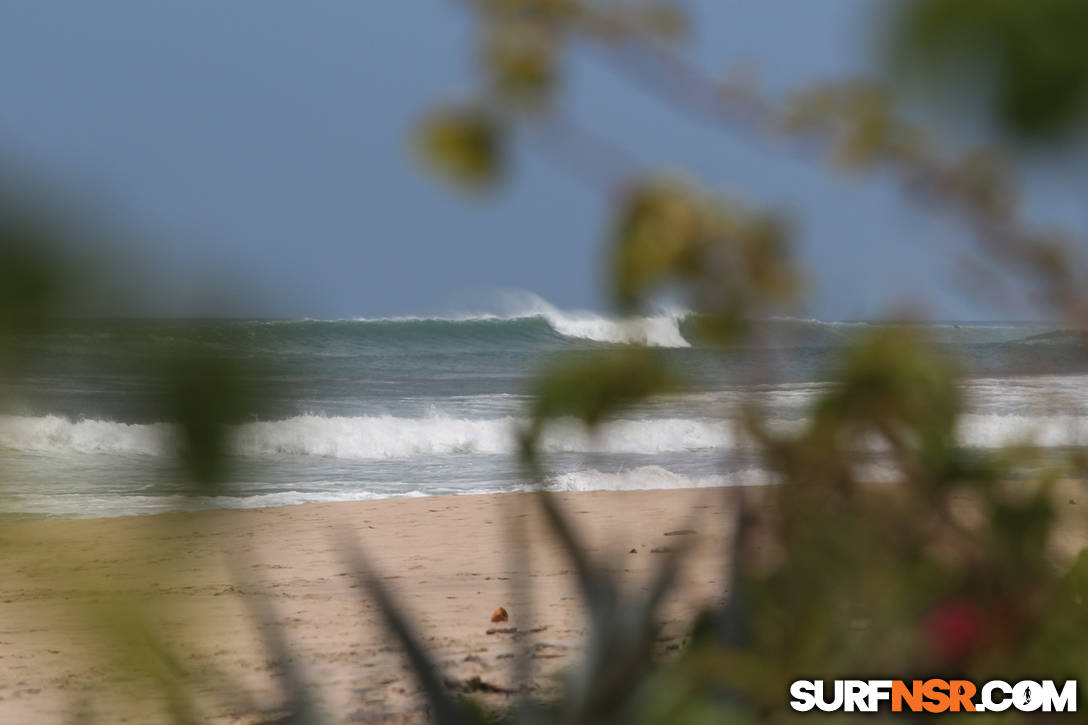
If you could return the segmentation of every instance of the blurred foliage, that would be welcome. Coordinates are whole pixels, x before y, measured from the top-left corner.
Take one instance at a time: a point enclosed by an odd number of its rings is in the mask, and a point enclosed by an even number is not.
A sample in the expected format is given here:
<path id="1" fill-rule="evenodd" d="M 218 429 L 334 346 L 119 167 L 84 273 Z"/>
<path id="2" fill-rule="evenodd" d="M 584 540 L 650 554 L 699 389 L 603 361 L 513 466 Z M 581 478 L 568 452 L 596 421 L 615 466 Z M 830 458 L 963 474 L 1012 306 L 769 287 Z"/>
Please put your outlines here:
<path id="1" fill-rule="evenodd" d="M 412 628 L 354 543 L 341 542 L 347 564 L 402 644 L 437 722 L 634 723 L 784 722 L 795 719 L 786 708 L 787 683 L 797 677 L 832 679 L 865 675 L 961 674 L 972 679 L 1087 676 L 1088 557 L 1069 554 L 1058 502 L 1084 485 L 1085 452 L 1071 450 L 1068 465 L 1040 467 L 1030 448 L 966 453 L 955 440 L 964 409 L 957 369 L 926 340 L 921 326 L 877 330 L 846 350 L 834 378 L 799 430 L 775 430 L 754 402 L 743 411 L 740 434 L 753 442 L 782 485 L 724 492 L 735 514 L 723 604 L 704 613 L 694 625 L 691 647 L 666 663 L 653 648 L 659 605 L 672 594 L 682 546 L 663 560 L 645 595 L 625 595 L 609 570 L 586 554 L 561 508 L 543 486 L 535 500 L 572 565 L 590 617 L 582 659 L 554 699 L 537 703 L 524 690 L 510 710 L 493 716 L 451 694 Z M 881 167 L 900 171 L 908 194 L 955 208 L 981 241 L 982 249 L 1036 283 L 1053 310 L 1078 325 L 1085 321 L 1082 275 L 1062 235 L 1034 231 L 1017 217 L 1016 184 L 999 148 L 982 148 L 948 159 L 927 132 L 896 118 L 895 88 L 853 81 L 805 89 L 782 106 L 705 82 L 664 50 L 687 36 L 690 24 L 677 4 L 576 0 L 478 0 L 466 2 L 480 24 L 482 86 L 476 101 L 438 107 L 418 128 L 421 155 L 446 179 L 473 189 L 495 189 L 506 177 L 514 128 L 561 112 L 562 56 L 574 39 L 616 49 L 640 48 L 671 85 L 673 103 L 691 102 L 718 119 L 755 118 L 763 131 L 826 141 L 832 159 L 860 174 Z M 803 286 L 790 249 L 790 228 L 776 217 L 705 190 L 696 182 L 641 173 L 616 192 L 608 261 L 611 299 L 622 315 L 647 311 L 662 291 L 682 292 L 697 314 L 705 338 L 719 345 L 757 336 L 751 323 L 797 300 Z M 899 19 L 900 57 L 941 72 L 964 61 L 991 74 L 999 95 L 994 118 L 1032 139 L 1070 129 L 1083 111 L 1088 73 L 1088 6 L 1076 0 L 919 0 L 904 5 Z M 537 381 L 522 444 L 526 473 L 543 485 L 546 467 L 537 444 L 550 421 L 574 418 L 593 430 L 627 407 L 684 385 L 659 352 L 630 344 L 561 359 Z M 223 490 L 230 450 L 229 427 L 252 406 L 244 369 L 255 361 L 192 352 L 157 368 L 165 387 L 161 411 L 180 434 L 179 458 L 199 495 Z M 0 345 L 13 333 L 42 328 L 61 311 L 59 291 L 67 287 L 38 227 L 15 222 L 0 217 Z M 117 668 L 143 671 L 167 694 L 174 722 L 199 721 L 183 672 L 165 645 L 150 637 L 142 610 L 118 605 L 105 629 L 118 654 Z M 310 680 L 298 668 L 272 612 L 248 598 L 285 687 L 288 712 L 278 722 L 325 722 Z M 873 485 L 857 463 L 871 450 L 885 452 L 898 482 Z"/>
<path id="2" fill-rule="evenodd" d="M 940 83 L 949 66 L 962 66 L 979 74 L 979 84 L 994 88 L 994 114 L 1003 125 L 1026 137 L 1038 138 L 1068 129 L 1082 119 L 1088 100 L 1088 46 L 1084 42 L 1084 32 L 1088 24 L 1088 6 L 1078 0 L 921 0 L 905 4 L 903 18 L 897 21 L 905 62 L 925 67 L 932 82 Z"/>
<path id="3" fill-rule="evenodd" d="M 842 166 L 851 169 L 867 169 L 879 160 L 907 161 L 925 150 L 926 140 L 917 129 L 902 124 L 894 116 L 893 103 L 886 89 L 874 84 L 857 81 L 819 85 L 797 92 L 787 106 L 782 122 L 785 129 L 792 133 L 822 130 L 837 135 L 833 156 Z"/>
<path id="4" fill-rule="evenodd" d="M 498 23 L 489 30 L 483 53 L 482 65 L 491 77 L 491 89 L 494 94 L 517 106 L 531 109 L 539 107 L 547 102 L 556 82 L 557 40 L 549 30 L 527 21 Z"/>
<path id="5" fill-rule="evenodd" d="M 755 442 L 782 485 L 753 493 L 734 491 L 735 531 L 726 604 L 699 618 L 694 645 L 676 662 L 655 665 L 651 651 L 632 646 L 652 627 L 652 615 L 622 635 L 632 647 L 610 649 L 611 667 L 628 674 L 618 690 L 594 678 L 592 663 L 577 686 L 531 717 L 515 708 L 517 722 L 776 722 L 794 719 L 784 705 L 789 682 L 800 677 L 832 679 L 869 674 L 958 672 L 974 679 L 1088 675 L 1079 647 L 1085 622 L 1085 557 L 1069 560 L 1056 503 L 1083 469 L 1074 453 L 1068 466 L 1040 468 L 1031 448 L 966 453 L 956 442 L 963 406 L 957 368 L 926 340 L 923 327 L 910 324 L 878 329 L 846 350 L 832 387 L 814 403 L 805 427 L 788 433 L 769 426 L 754 402 L 744 412 L 741 434 Z M 660 37 L 626 21 L 644 9 L 617 3 L 476 3 L 485 32 L 499 22 L 534 23 L 541 36 L 526 34 L 511 41 L 537 61 L 519 87 L 547 97 L 546 112 L 556 114 L 558 40 L 575 34 L 610 44 L 643 43 L 650 61 L 630 72 L 650 84 L 659 76 L 674 81 L 661 95 L 733 125 L 739 114 L 779 133 L 824 142 L 838 165 L 859 172 L 889 167 L 902 175 L 909 196 L 953 208 L 978 235 L 983 251 L 1038 285 L 1042 298 L 1077 325 L 1085 308 L 1076 263 L 1061 237 L 1033 231 L 1017 218 L 1017 190 L 1003 152 L 991 145 L 948 160 L 932 133 L 896 118 L 894 88 L 853 80 L 804 89 L 779 108 L 744 89 L 719 88 L 661 49 L 660 40 L 682 38 L 680 13 Z M 615 308 L 624 315 L 647 311 L 661 291 L 685 293 L 710 341 L 730 343 L 757 332 L 745 323 L 774 313 L 802 291 L 784 223 L 701 190 L 696 183 L 646 174 L 622 189 L 615 207 L 608 268 Z M 923 0 L 905 4 L 898 17 L 898 57 L 928 67 L 937 78 L 949 64 L 968 62 L 991 73 L 998 89 L 997 121 L 1033 138 L 1068 128 L 1083 108 L 1088 49 L 1080 40 L 1088 28 L 1088 5 L 1069 1 Z M 630 405 L 682 384 L 662 358 L 636 346 L 559 362 L 537 385 L 522 456 L 531 476 L 546 480 L 537 442 L 550 419 L 574 417 L 594 428 Z M 549 493 L 539 497 L 575 565 L 591 612 L 602 599 L 593 564 L 575 544 Z M 857 462 L 870 450 L 885 451 L 899 483 L 871 484 Z M 488 56 L 485 76 L 512 77 L 516 53 Z M 497 109 L 522 103 L 495 81 L 484 92 Z M 609 630 L 609 622 L 594 619 L 588 642 Z M 550 39 L 546 56 L 536 49 L 540 36 Z"/>
<path id="6" fill-rule="evenodd" d="M 231 446 L 229 426 L 243 421 L 254 408 L 254 392 L 246 379 L 254 375 L 253 369 L 245 370 L 242 360 L 222 355 L 213 356 L 198 350 L 183 352 L 164 364 L 160 373 L 164 397 L 162 409 L 165 419 L 174 422 L 179 432 L 179 457 L 187 475 L 197 489 L 213 494 L 227 481 L 227 467 Z M 250 360 L 247 364 L 251 369 L 255 363 Z"/>
<path id="7" fill-rule="evenodd" d="M 482 107 L 468 106 L 456 106 L 437 110 L 423 122 L 420 132 L 420 143 L 423 156 L 451 181 L 468 187 L 483 188 L 493 185 L 500 179 L 505 169 L 504 130 L 497 120 Z"/>
<path id="8" fill-rule="evenodd" d="M 755 216 L 697 189 L 694 185 L 678 182 L 652 181 L 635 185 L 620 202 L 613 243 L 613 295 L 618 309 L 624 312 L 645 311 L 644 303 L 665 285 L 679 283 L 689 287 L 697 310 L 709 314 L 702 321 L 715 321 L 714 330 L 732 330 L 759 309 L 787 303 L 799 287 L 799 278 L 790 258 L 785 225 L 775 219 Z"/>
<path id="9" fill-rule="evenodd" d="M 605 351 L 586 358 L 568 360 L 547 372 L 537 381 L 532 412 L 532 421 L 541 423 L 554 418 L 573 417 L 593 426 L 626 407 L 654 395 L 670 391 L 676 387 L 676 382 L 666 369 L 662 357 L 655 351 L 639 347 Z"/>
<path id="10" fill-rule="evenodd" d="M 57 232 L 49 227 L 46 222 L 15 211 L 0 196 L 0 366 L 4 363 L 5 353 L 10 353 L 10 346 L 6 344 L 8 336 L 44 330 L 64 313 L 67 297 L 78 282 L 78 276 L 72 274 L 47 250 L 57 241 Z"/>
<path id="11" fill-rule="evenodd" d="M 61 290 L 48 265 L 34 245 L 33 233 L 5 226 L 0 233 L 6 237 L 0 245 L 0 296 L 0 314 L 4 315 L 0 321 L 0 329 L 4 335 L 43 327 L 57 311 L 57 299 Z"/>

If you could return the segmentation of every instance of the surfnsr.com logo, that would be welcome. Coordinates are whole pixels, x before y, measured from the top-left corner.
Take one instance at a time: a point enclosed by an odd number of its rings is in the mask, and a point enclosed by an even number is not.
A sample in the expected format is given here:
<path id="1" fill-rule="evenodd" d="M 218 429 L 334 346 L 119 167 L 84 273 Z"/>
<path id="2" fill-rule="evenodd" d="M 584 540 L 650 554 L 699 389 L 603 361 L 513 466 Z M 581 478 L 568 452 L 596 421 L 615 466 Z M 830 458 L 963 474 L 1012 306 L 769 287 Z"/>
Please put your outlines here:
<path id="1" fill-rule="evenodd" d="M 790 706 L 797 712 L 819 711 L 868 712 L 880 711 L 925 713 L 972 712 L 1000 712 L 1012 709 L 1024 712 L 1077 712 L 1077 682 L 1069 679 L 1059 686 L 1054 680 L 1024 680 L 1013 683 L 1000 680 L 992 680 L 979 685 L 967 680 L 928 679 L 924 680 L 871 680 L 849 679 L 832 681 L 812 680 L 796 680 L 790 686 Z"/>

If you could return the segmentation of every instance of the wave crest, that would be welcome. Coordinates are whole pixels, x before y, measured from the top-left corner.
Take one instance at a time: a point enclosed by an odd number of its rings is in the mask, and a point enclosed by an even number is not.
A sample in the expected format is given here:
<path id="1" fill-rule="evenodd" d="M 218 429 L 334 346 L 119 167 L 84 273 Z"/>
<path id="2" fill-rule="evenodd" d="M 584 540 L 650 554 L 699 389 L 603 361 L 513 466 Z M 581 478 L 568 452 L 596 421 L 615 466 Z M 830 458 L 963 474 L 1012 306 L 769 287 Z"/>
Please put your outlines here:
<path id="1" fill-rule="evenodd" d="M 681 333 L 680 324 L 687 313 L 683 311 L 666 311 L 654 316 L 614 319 L 588 312 L 560 310 L 537 296 L 529 295 L 523 303 L 523 311 L 513 317 L 542 317 L 558 333 L 565 336 L 607 343 L 628 344 L 640 344 L 654 347 L 683 348 L 691 346 Z"/>
<path id="2" fill-rule="evenodd" d="M 477 454 L 511 454 L 517 450 L 516 433 L 525 422 L 512 417 L 468 419 L 437 415 L 422 418 L 406 418 L 386 415 L 351 417 L 304 415 L 281 420 L 243 424 L 231 427 L 232 448 L 236 454 L 255 457 L 272 455 L 309 456 L 354 460 L 408 458 L 424 455 Z M 37 453 L 104 453 L 167 456 L 176 449 L 176 435 L 172 425 L 161 423 L 140 425 L 98 420 L 73 421 L 52 415 L 42 417 L 0 416 L 0 448 Z M 550 427 L 541 444 L 545 452 L 658 453 L 717 448 L 728 442 L 728 428 L 725 423 L 679 419 L 617 420 L 591 435 L 582 425 L 572 421 L 560 422 Z"/>
<path id="3" fill-rule="evenodd" d="M 388 323 L 432 322 L 475 322 L 541 319 L 558 334 L 565 337 L 615 344 L 640 344 L 654 347 L 685 348 L 692 346 L 683 336 L 680 327 L 688 312 L 680 309 L 663 310 L 657 315 L 645 317 L 613 318 L 587 311 L 561 310 L 537 295 L 526 292 L 506 292 L 499 295 L 499 302 L 502 312 L 481 312 L 457 314 L 446 317 L 399 316 L 384 318 L 355 318 L 355 322 Z"/>
<path id="4" fill-rule="evenodd" d="M 160 455 L 168 450 L 174 438 L 173 426 L 164 423 L 146 424 L 128 424 L 105 420 L 89 419 L 72 421 L 62 416 L 48 415 L 43 417 L 0 416 L 0 448 L 27 452 L 124 453 L 148 455 Z"/>
<path id="5" fill-rule="evenodd" d="M 517 451 L 516 433 L 526 422 L 513 417 L 470 419 L 437 414 L 417 419 L 387 415 L 350 417 L 303 415 L 281 420 L 241 424 L 230 428 L 234 453 L 245 456 L 308 456 L 349 460 L 404 459 L 420 456 L 469 454 L 511 455 Z M 749 447 L 728 421 L 684 418 L 658 418 L 609 422 L 592 433 L 574 420 L 559 421 L 548 427 L 540 444 L 546 453 L 654 454 Z M 167 423 L 133 424 L 91 419 L 74 421 L 55 415 L 36 417 L 0 415 L 0 449 L 39 454 L 94 453 L 160 456 L 171 455 L 177 448 L 175 427 Z M 969 414 L 961 418 L 957 437 L 963 447 L 994 448 L 1020 443 L 1042 447 L 1068 447 L 1088 444 L 1088 418 L 1066 415 L 1048 417 Z M 800 431 L 803 421 L 771 421 L 772 426 L 784 433 Z M 880 450 L 874 441 L 861 440 L 861 449 Z"/>

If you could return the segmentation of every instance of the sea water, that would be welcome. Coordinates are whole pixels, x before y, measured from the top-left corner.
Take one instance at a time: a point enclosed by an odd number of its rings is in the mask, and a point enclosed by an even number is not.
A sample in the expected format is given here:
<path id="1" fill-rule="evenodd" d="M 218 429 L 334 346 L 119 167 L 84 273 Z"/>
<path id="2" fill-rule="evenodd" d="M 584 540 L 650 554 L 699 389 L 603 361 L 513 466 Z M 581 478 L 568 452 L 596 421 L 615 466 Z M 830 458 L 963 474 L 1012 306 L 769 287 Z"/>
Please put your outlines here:
<path id="1" fill-rule="evenodd" d="M 7 518 L 95 517 L 194 509 L 271 506 L 297 503 L 526 490 L 530 485 L 515 455 L 517 430 L 524 422 L 533 378 L 554 359 L 632 342 L 656 346 L 688 381 L 687 389 L 629 410 L 592 435 L 574 421 L 558 421 L 543 438 L 549 488 L 561 490 L 636 490 L 774 483 L 765 461 L 734 424 L 741 404 L 758 402 L 772 427 L 786 434 L 803 427 L 813 402 L 830 390 L 844 347 L 874 329 L 874 324 L 782 319 L 758 323 L 766 346 L 694 346 L 694 320 L 677 311 L 629 321 L 561 311 L 541 302 L 518 314 L 347 320 L 78 320 L 13 343 L 33 364 L 19 376 L 0 383 L 0 516 Z M 968 409 L 957 430 L 961 446 L 976 452 L 1023 441 L 1057 452 L 1088 442 L 1088 369 L 1078 334 L 1047 324 L 926 324 L 924 332 L 964 371 L 963 390 Z M 245 416 L 228 429 L 231 446 L 228 481 L 214 492 L 194 497 L 176 463 L 178 435 L 163 415 L 151 361 L 194 350 L 239 360 L 260 393 Z M 879 480 L 897 476 L 879 449 L 861 443 L 856 458 L 859 476 Z"/>

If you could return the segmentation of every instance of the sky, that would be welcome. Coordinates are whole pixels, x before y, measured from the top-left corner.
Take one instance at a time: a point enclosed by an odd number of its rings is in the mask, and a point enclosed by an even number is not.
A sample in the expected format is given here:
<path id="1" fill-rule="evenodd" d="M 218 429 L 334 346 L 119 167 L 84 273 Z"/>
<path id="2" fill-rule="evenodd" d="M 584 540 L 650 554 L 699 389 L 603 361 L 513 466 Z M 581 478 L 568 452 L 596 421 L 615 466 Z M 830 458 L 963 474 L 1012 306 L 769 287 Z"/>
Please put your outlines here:
<path id="1" fill-rule="evenodd" d="M 611 208 L 608 194 L 574 177 L 532 138 L 518 138 L 510 183 L 486 198 L 453 192 L 430 177 L 412 157 L 410 129 L 434 103 L 467 98 L 476 84 L 473 25 L 463 5 L 453 0 L 394 2 L 267 0 L 6 0 L 0 32 L 0 156 L 11 169 L 55 183 L 117 224 L 119 243 L 140 263 L 118 267 L 149 290 L 127 313 L 143 315 L 193 314 L 210 309 L 234 315 L 326 319 L 451 312 L 487 307 L 494 290 L 524 290 L 563 308 L 604 308 L 601 267 Z M 681 169 L 729 197 L 789 216 L 809 279 L 803 314 L 824 319 L 871 319 L 908 304 L 938 319 L 1013 319 L 1027 314 L 1019 301 L 965 292 L 963 270 L 966 235 L 956 225 L 906 204 L 890 179 L 829 174 L 826 165 L 745 136 L 727 133 L 677 111 L 616 73 L 602 52 L 579 47 L 564 61 L 563 112 L 619 145 L 650 169 Z M 695 28 L 687 55 L 710 74 L 738 64 L 754 68 L 770 94 L 881 69 L 870 3 L 865 0 L 705 0 L 688 2 Z M 1030 166 L 1029 212 L 1040 219 L 1084 229 L 1088 216 L 1062 163 L 1047 159 Z"/>

